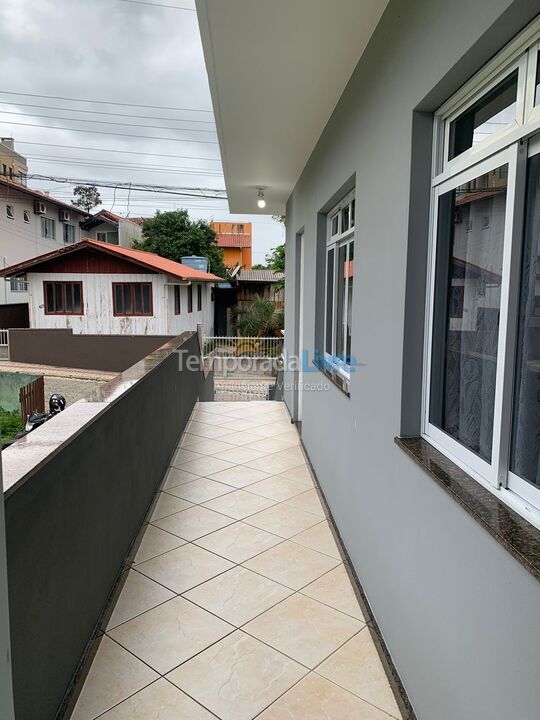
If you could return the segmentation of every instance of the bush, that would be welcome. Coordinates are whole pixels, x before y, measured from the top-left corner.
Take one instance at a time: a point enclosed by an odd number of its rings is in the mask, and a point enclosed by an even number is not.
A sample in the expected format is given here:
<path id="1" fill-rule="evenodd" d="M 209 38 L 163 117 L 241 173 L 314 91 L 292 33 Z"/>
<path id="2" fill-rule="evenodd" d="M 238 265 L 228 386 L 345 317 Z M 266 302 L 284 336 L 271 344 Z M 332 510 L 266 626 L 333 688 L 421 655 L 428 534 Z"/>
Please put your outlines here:
<path id="1" fill-rule="evenodd" d="M 1 433 L 0 437 L 1 443 L 11 442 L 14 438 L 17 432 L 21 429 L 22 423 L 19 410 L 8 411 L 0 407 L 0 429 Z"/>

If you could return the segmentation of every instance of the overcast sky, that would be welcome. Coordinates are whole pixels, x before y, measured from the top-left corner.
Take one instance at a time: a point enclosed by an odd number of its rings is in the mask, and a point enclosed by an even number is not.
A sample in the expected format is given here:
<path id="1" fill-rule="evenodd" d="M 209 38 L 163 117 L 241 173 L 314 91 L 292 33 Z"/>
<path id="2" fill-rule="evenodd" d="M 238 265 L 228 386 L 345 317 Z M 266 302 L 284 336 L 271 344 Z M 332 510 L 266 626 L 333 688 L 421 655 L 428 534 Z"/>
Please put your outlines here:
<path id="1" fill-rule="evenodd" d="M 0 134 L 15 137 L 16 149 L 28 158 L 30 173 L 65 178 L 160 185 L 224 189 L 224 184 L 206 74 L 193 0 L 0 0 Z M 283 229 L 268 216 L 229 215 L 226 200 L 183 199 L 176 196 L 132 191 L 129 196 L 126 189 L 101 188 L 104 208 L 133 216 L 152 216 L 156 209 L 187 208 L 193 218 L 254 222 L 254 262 L 263 262 L 266 252 L 283 241 Z M 67 201 L 72 198 L 72 184 L 30 179 L 29 184 Z M 103 102 L 76 102 L 77 99 Z"/>

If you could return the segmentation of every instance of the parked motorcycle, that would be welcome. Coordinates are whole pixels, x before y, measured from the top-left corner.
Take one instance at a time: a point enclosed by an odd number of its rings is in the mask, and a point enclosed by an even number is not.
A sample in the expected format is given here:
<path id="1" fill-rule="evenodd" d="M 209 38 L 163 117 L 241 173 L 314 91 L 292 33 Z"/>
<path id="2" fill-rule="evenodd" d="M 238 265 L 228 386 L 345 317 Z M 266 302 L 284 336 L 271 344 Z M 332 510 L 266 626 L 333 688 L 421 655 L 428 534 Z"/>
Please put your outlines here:
<path id="1" fill-rule="evenodd" d="M 50 396 L 49 403 L 49 412 L 41 413 L 34 411 L 27 417 L 27 421 L 24 428 L 19 431 L 15 437 L 17 439 L 23 437 L 42 425 L 51 418 L 63 411 L 66 406 L 66 401 L 64 397 L 57 393 L 55 393 Z"/>

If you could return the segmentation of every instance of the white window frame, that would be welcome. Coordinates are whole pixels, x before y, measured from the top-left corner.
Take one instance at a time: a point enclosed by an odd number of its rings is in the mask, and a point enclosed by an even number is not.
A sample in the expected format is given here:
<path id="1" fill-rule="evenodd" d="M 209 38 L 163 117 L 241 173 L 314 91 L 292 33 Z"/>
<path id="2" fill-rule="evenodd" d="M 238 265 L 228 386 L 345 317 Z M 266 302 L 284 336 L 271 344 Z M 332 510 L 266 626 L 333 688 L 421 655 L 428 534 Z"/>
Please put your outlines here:
<path id="1" fill-rule="evenodd" d="M 56 241 L 56 223 L 54 218 L 50 218 L 42 215 L 41 218 L 41 238 L 51 241 Z M 52 234 L 49 236 L 46 232 L 47 223 L 52 229 Z"/>
<path id="2" fill-rule="evenodd" d="M 15 278 L 10 278 L 10 292 L 15 293 L 25 293 L 28 291 L 28 287 L 27 282 L 24 278 L 17 277 Z"/>
<path id="3" fill-rule="evenodd" d="M 336 373 L 345 384 L 347 391 L 350 381 L 350 365 L 336 356 L 338 292 L 338 257 L 340 248 L 347 246 L 346 262 L 348 262 L 351 244 L 355 238 L 355 192 L 351 191 L 327 214 L 327 229 L 325 259 L 325 292 L 323 346 L 326 366 Z M 328 296 L 327 279 L 328 257 L 330 250 L 334 250 L 333 283 L 332 332 L 331 344 L 333 353 L 327 353 L 327 314 Z M 343 346 L 346 351 L 347 334 L 346 334 L 348 310 L 348 286 L 349 280 L 347 279 L 344 289 L 343 324 Z M 346 230 L 342 230 L 343 209 L 349 211 L 349 226 Z M 337 219 L 337 232 L 332 235 L 332 227 L 334 219 Z"/>
<path id="4" fill-rule="evenodd" d="M 11 220 L 15 220 L 15 213 L 14 206 L 7 203 L 6 208 L 6 217 Z"/>
<path id="5" fill-rule="evenodd" d="M 27 210 L 23 210 L 23 222 L 29 224 L 30 222 L 30 212 Z"/>
<path id="6" fill-rule="evenodd" d="M 64 244 L 71 244 L 75 243 L 75 225 L 70 223 L 63 223 L 63 240 Z M 68 232 L 68 228 L 72 228 L 73 236 L 72 240 L 68 240 L 67 237 Z"/>
<path id="7" fill-rule="evenodd" d="M 523 219 L 529 138 L 536 137 L 533 144 L 540 143 L 540 105 L 534 105 L 536 69 L 540 42 L 540 16 L 497 55 L 434 114 L 432 179 L 424 356 L 421 436 L 496 495 L 540 529 L 540 490 L 513 474 L 509 471 L 515 359 L 523 234 Z M 439 196 L 502 165 L 508 165 L 508 180 L 506 201 L 495 397 L 491 462 L 487 462 L 429 421 L 434 298 Z M 515 120 L 449 161 L 449 125 L 516 68 L 518 72 Z"/>

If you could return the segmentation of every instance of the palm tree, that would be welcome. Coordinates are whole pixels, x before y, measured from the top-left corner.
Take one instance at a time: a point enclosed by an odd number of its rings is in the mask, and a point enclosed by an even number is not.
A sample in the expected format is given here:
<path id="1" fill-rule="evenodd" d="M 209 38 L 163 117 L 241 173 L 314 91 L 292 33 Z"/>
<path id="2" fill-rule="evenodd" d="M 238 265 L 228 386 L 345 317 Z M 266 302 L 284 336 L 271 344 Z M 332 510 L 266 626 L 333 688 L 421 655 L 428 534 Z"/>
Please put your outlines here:
<path id="1" fill-rule="evenodd" d="M 243 336 L 269 337 L 277 334 L 283 327 L 284 316 L 283 309 L 277 305 L 274 301 L 262 297 L 257 294 L 249 306 L 236 308 L 237 325 L 239 334 Z"/>

